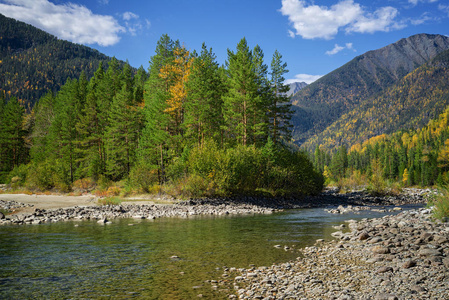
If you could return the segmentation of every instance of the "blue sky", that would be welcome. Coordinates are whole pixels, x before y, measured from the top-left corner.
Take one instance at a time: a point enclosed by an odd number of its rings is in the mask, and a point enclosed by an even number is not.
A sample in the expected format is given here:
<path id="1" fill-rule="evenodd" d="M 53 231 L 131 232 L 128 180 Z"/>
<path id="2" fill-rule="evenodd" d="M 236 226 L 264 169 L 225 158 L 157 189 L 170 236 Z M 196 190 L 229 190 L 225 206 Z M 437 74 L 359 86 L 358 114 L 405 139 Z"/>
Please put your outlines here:
<path id="1" fill-rule="evenodd" d="M 0 0 L 0 13 L 33 25 L 61 38 L 92 47 L 110 56 L 129 61 L 132 66 L 148 68 L 148 61 L 154 53 L 157 42 L 162 34 L 168 34 L 173 40 L 179 40 L 189 50 L 200 50 L 203 42 L 214 51 L 220 64 L 224 63 L 227 58 L 227 48 L 234 50 L 242 37 L 246 38 L 251 48 L 258 44 L 264 51 L 266 65 L 270 64 L 273 52 L 277 49 L 282 55 L 290 71 L 285 77 L 290 81 L 305 81 L 309 83 L 320 76 L 324 75 L 341 66 L 360 54 L 382 47 L 414 34 L 425 33 L 449 35 L 449 1 L 443 0 L 266 0 L 128 0 Z"/>

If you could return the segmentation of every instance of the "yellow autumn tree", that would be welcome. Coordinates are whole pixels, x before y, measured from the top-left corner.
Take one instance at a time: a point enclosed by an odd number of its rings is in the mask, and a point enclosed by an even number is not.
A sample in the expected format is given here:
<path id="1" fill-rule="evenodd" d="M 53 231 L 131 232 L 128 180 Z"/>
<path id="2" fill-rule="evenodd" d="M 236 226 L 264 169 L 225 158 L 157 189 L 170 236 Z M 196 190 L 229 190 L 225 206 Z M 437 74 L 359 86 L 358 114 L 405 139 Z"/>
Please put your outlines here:
<path id="1" fill-rule="evenodd" d="M 169 92 L 170 96 L 167 100 L 167 108 L 163 111 L 171 116 L 171 121 L 173 128 L 174 134 L 179 134 L 184 115 L 184 105 L 187 96 L 186 83 L 188 82 L 191 71 L 193 60 L 190 56 L 190 52 L 183 47 L 178 47 L 174 49 L 174 60 L 169 64 L 165 65 L 161 68 L 159 76 L 164 79 L 170 82 Z"/>

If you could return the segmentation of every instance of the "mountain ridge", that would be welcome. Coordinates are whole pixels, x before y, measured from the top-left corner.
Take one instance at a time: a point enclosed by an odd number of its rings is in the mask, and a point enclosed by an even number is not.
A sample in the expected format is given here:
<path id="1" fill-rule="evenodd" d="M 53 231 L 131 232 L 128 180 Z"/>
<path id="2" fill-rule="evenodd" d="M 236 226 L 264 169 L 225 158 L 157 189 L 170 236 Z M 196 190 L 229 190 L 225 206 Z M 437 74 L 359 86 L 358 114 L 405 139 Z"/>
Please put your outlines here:
<path id="1" fill-rule="evenodd" d="M 106 69 L 107 63 L 111 58 L 92 48 L 59 39 L 52 35 L 31 25 L 0 14 L 0 80 L 3 84 L 0 88 L 0 97 L 10 98 L 15 96 L 23 106 L 30 111 L 39 98 L 49 91 L 56 92 L 69 79 L 79 78 L 82 71 L 90 79 L 102 61 Z"/>
<path id="2" fill-rule="evenodd" d="M 369 51 L 355 58 L 341 67 L 329 73 L 303 89 L 292 97 L 295 113 L 292 119 L 295 127 L 293 134 L 296 143 L 301 144 L 314 135 L 323 131 L 330 125 L 344 115 L 371 97 L 384 91 L 403 77 L 424 63 L 443 51 L 449 49 L 449 37 L 433 34 L 417 34 L 401 40 L 376 50 Z"/>
<path id="3" fill-rule="evenodd" d="M 402 78 L 395 84 L 391 86 L 383 93 L 372 97 L 356 108 L 345 114 L 320 133 L 309 139 L 303 146 L 309 150 L 313 149 L 318 145 L 324 148 L 329 149 L 344 145 L 348 147 L 355 144 L 364 142 L 370 138 L 384 134 L 391 134 L 399 130 L 418 129 L 426 125 L 430 120 L 435 118 L 448 107 L 449 103 L 449 60 L 449 50 L 446 50 L 427 63 L 419 67 Z"/>

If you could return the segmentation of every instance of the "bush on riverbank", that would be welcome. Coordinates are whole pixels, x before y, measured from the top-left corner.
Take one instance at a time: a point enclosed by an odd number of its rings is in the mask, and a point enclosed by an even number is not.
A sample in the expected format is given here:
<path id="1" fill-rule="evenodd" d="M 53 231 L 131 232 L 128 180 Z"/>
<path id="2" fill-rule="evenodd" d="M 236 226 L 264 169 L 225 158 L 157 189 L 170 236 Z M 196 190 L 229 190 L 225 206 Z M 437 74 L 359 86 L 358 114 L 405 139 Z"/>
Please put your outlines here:
<path id="1" fill-rule="evenodd" d="M 314 170 L 313 165 L 303 152 L 295 152 L 284 146 L 267 143 L 264 147 L 248 146 L 241 145 L 231 148 L 221 148 L 213 140 L 185 152 L 181 157 L 176 157 L 166 164 L 164 177 L 160 173 L 160 167 L 142 163 L 135 166 L 128 177 L 119 182 L 115 182 L 102 175 L 96 181 L 92 178 L 80 178 L 70 183 L 70 173 L 57 165 L 45 162 L 22 165 L 10 173 L 10 178 L 16 178 L 17 187 L 22 186 L 31 190 L 52 190 L 60 192 L 76 191 L 81 192 L 93 192 L 98 196 L 105 197 L 124 196 L 137 193 L 164 193 L 179 198 L 245 195 L 262 195 L 276 197 L 309 195 L 321 193 L 324 181 L 323 176 Z"/>
<path id="2" fill-rule="evenodd" d="M 429 206 L 433 206 L 433 218 L 437 220 L 446 221 L 449 219 L 449 190 L 446 188 L 440 190 L 440 193 L 435 196 L 433 200 L 429 202 Z"/>

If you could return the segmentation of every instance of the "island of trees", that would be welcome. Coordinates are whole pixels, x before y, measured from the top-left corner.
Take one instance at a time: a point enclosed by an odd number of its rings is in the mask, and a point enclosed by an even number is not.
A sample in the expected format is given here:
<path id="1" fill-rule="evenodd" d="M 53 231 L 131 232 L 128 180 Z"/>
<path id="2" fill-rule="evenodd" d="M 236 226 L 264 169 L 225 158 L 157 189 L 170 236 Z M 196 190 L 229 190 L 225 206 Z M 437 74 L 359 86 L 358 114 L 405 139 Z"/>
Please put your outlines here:
<path id="1" fill-rule="evenodd" d="M 121 64 L 115 59 L 110 60 L 107 68 L 102 63 L 89 81 L 84 73 L 78 78 L 68 80 L 58 93 L 51 92 L 40 98 L 30 114 L 26 114 L 24 109 L 15 98 L 0 103 L 0 168 L 2 181 L 34 190 L 54 190 L 67 192 L 75 188 L 88 189 L 93 186 L 107 195 L 136 192 L 157 193 L 162 192 L 182 197 L 219 196 L 258 194 L 274 196 L 287 196 L 319 193 L 324 182 L 322 175 L 315 170 L 307 155 L 290 145 L 291 126 L 289 121 L 292 113 L 283 76 L 288 71 L 280 53 L 274 52 L 269 69 L 264 62 L 264 53 L 258 45 L 251 50 L 243 37 L 234 51 L 228 50 L 228 58 L 224 66 L 219 65 L 213 52 L 204 43 L 200 52 L 191 51 L 164 34 L 158 42 L 155 54 L 151 59 L 148 73 L 142 67 L 135 71 L 127 64 Z"/>

